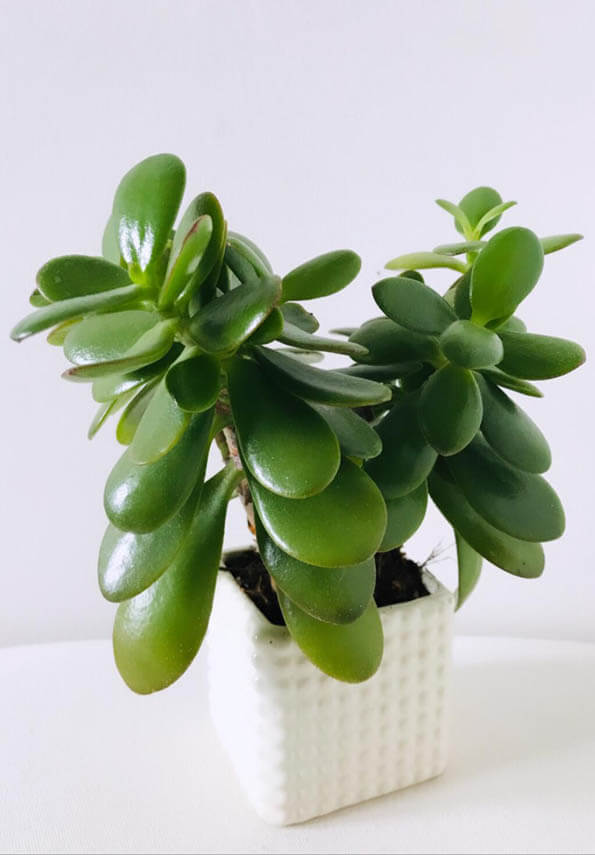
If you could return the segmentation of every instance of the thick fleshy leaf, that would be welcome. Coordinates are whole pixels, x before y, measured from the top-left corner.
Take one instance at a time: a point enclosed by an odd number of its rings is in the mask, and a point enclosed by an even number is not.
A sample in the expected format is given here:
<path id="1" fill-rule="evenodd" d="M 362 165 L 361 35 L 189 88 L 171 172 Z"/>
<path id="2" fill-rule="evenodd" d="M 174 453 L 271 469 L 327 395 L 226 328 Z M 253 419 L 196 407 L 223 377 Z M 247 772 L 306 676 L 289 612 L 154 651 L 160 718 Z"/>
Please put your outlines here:
<path id="1" fill-rule="evenodd" d="M 139 424 L 130 447 L 130 459 L 139 464 L 148 464 L 154 462 L 170 451 L 180 440 L 189 425 L 191 417 L 190 413 L 180 408 L 175 400 L 170 394 L 163 379 L 158 385 Z"/>
<path id="2" fill-rule="evenodd" d="M 131 284 L 130 278 L 126 270 L 102 258 L 82 255 L 70 255 L 55 258 L 46 263 L 38 272 L 36 278 L 39 290 L 47 299 L 54 302 L 119 289 Z"/>
<path id="3" fill-rule="evenodd" d="M 224 262 L 237 282 L 228 290 L 232 290 L 240 284 L 253 283 L 257 281 L 259 277 L 255 269 L 247 258 L 228 243 L 226 243 L 224 254 Z"/>
<path id="4" fill-rule="evenodd" d="M 550 541 L 561 536 L 565 527 L 564 513 L 558 497 L 550 485 L 539 475 L 528 473 L 511 466 L 495 453 L 483 437 L 477 436 L 467 448 L 448 462 L 457 483 L 474 509 L 494 526 L 513 537 L 532 542 Z"/>
<path id="5" fill-rule="evenodd" d="M 432 252 L 418 252 L 416 253 L 411 253 L 396 257 L 385 264 L 386 268 L 391 270 L 426 269 L 448 268 L 464 273 L 468 266 L 463 262 L 449 255 Z"/>
<path id="6" fill-rule="evenodd" d="M 134 463 L 130 454 L 130 449 L 126 450 L 109 475 L 104 492 L 104 506 L 109 520 L 120 530 L 144 533 L 154 530 L 173 516 L 185 503 L 196 484 L 207 452 L 212 419 L 212 410 L 192 417 L 190 425 L 179 442 L 170 451 L 154 463 L 142 465 Z"/>
<path id="7" fill-rule="evenodd" d="M 319 322 L 313 314 L 305 309 L 298 303 L 286 302 L 281 307 L 281 311 L 285 320 L 289 323 L 308 333 L 315 333 L 319 328 Z M 345 333 L 348 335 L 351 333 Z"/>
<path id="8" fill-rule="evenodd" d="M 284 328 L 284 318 L 282 313 L 278 307 L 275 307 L 250 337 L 246 340 L 246 344 L 266 344 L 279 338 Z"/>
<path id="9" fill-rule="evenodd" d="M 227 238 L 229 245 L 248 260 L 259 276 L 263 276 L 273 273 L 272 266 L 260 248 L 244 235 L 230 231 Z"/>
<path id="10" fill-rule="evenodd" d="M 219 394 L 221 383 L 221 371 L 219 362 L 208 354 L 204 354 L 197 349 L 191 348 L 184 354 L 184 358 L 180 360 L 169 369 L 166 376 L 166 388 L 182 410 L 189 412 L 203 412 L 214 405 Z"/>
<path id="11" fill-rule="evenodd" d="M 475 233 L 481 235 L 483 234 L 492 227 L 490 224 L 498 221 L 503 213 L 517 204 L 516 201 L 509 201 L 496 205 L 485 213 L 479 221 L 474 229 Z"/>
<path id="12" fill-rule="evenodd" d="M 138 339 L 159 322 L 159 316 L 155 312 L 139 310 L 129 310 L 102 315 L 95 315 L 84 319 L 69 330 L 64 340 L 64 353 L 67 359 L 75 364 L 81 365 L 123 358 Z"/>
<path id="13" fill-rule="evenodd" d="M 518 317 L 513 315 L 502 322 L 492 322 L 487 326 L 491 329 L 497 330 L 499 332 L 526 332 L 527 329 L 525 323 Z"/>
<path id="14" fill-rule="evenodd" d="M 482 556 L 473 549 L 455 529 L 455 535 L 457 554 L 458 569 L 457 610 L 461 607 L 477 585 L 481 571 L 482 563 Z"/>
<path id="15" fill-rule="evenodd" d="M 283 278 L 283 301 L 311 299 L 327 296 L 336 293 L 348 285 L 359 273 L 361 266 L 361 259 L 357 254 L 349 250 L 337 250 L 317 257 L 301 265 L 290 272 Z"/>
<path id="16" fill-rule="evenodd" d="M 363 613 L 372 599 L 376 578 L 375 561 L 373 557 L 360 564 L 334 568 L 318 567 L 301 562 L 282 551 L 267 534 L 260 520 L 256 516 L 256 527 L 259 551 L 263 562 L 274 580 L 276 586 L 300 608 L 308 614 L 320 620 L 336 624 L 352 623 Z"/>
<path id="17" fill-rule="evenodd" d="M 378 485 L 387 499 L 394 499 L 410 493 L 425 481 L 437 458 L 437 453 L 428 442 L 420 426 L 418 416 L 418 394 L 413 394 L 396 402 L 392 409 L 375 428 L 383 442 L 382 454 L 366 463 L 366 470 Z"/>
<path id="18" fill-rule="evenodd" d="M 54 346 L 63 346 L 67 335 L 73 327 L 75 325 L 81 322 L 81 319 L 74 318 L 63 322 L 52 329 L 48 334 L 46 339 L 48 343 Z"/>
<path id="19" fill-rule="evenodd" d="M 375 457 L 381 452 L 382 444 L 377 432 L 362 418 L 350 409 L 313 404 L 314 409 L 318 411 L 328 423 L 339 441 L 342 452 L 345 456 L 366 459 Z"/>
<path id="20" fill-rule="evenodd" d="M 459 318 L 465 320 L 470 318 L 472 312 L 470 298 L 471 276 L 470 272 L 468 272 L 454 283 L 453 290 L 454 294 L 453 299 L 453 307 L 456 313 Z"/>
<path id="21" fill-rule="evenodd" d="M 330 333 L 336 335 L 344 336 L 348 338 L 356 332 L 358 328 L 356 327 L 341 327 L 337 328 L 330 329 Z"/>
<path id="22" fill-rule="evenodd" d="M 193 224 L 202 217 L 209 216 L 212 223 L 212 236 L 200 259 L 198 266 L 193 276 L 176 299 L 176 309 L 182 314 L 188 306 L 191 317 L 195 312 L 194 304 L 202 305 L 210 300 L 216 293 L 216 288 L 222 272 L 227 233 L 227 226 L 220 203 L 214 194 L 207 191 L 194 198 L 184 213 L 174 236 L 168 269 L 168 275 L 176 263 L 183 243 Z"/>
<path id="23" fill-rule="evenodd" d="M 122 179 L 115 194 L 112 217 L 118 237 L 121 254 L 135 276 L 145 272 L 158 261 L 170 236 L 184 191 L 185 181 L 185 168 L 180 159 L 170 154 L 159 154 L 147 158 L 133 167 Z"/>
<path id="24" fill-rule="evenodd" d="M 177 321 L 173 319 L 159 322 L 138 338 L 129 350 L 121 357 L 93 363 L 86 363 L 67 370 L 62 376 L 69 380 L 83 382 L 108 375 L 126 373 L 143 367 L 163 358 L 169 351 L 172 345 L 177 327 Z"/>
<path id="25" fill-rule="evenodd" d="M 281 332 L 278 334 L 278 340 L 292 347 L 344 354 L 356 358 L 365 357 L 367 354 L 367 348 L 350 340 L 334 339 L 313 335 L 286 321 Z"/>
<path id="26" fill-rule="evenodd" d="M 546 439 L 535 423 L 504 393 L 496 386 L 478 374 L 477 378 L 482 396 L 483 406 L 482 433 L 489 444 L 503 459 L 518 469 L 537 474 L 544 472 L 551 466 L 551 453 Z"/>
<path id="27" fill-rule="evenodd" d="M 237 473 L 232 466 L 217 475 L 205 484 L 197 511 L 187 535 L 171 566 L 147 590 L 118 606 L 113 635 L 114 654 L 118 670 L 129 687 L 139 694 L 146 694 L 166 688 L 183 674 L 196 655 L 206 632 L 211 610 L 222 546 L 227 505 L 237 479 Z"/>
<path id="28" fill-rule="evenodd" d="M 543 267 L 543 251 L 537 236 L 528 229 L 520 227 L 512 227 L 499 232 L 488 243 L 475 262 L 471 271 L 471 293 L 472 318 L 476 323 L 485 325 L 488 321 L 513 314 L 520 302 L 532 291 L 538 280 Z"/>
<path id="29" fill-rule="evenodd" d="M 273 382 L 257 362 L 243 358 L 236 358 L 228 365 L 228 388 L 240 448 L 245 464 L 256 479 L 269 490 L 281 496 L 297 499 L 320 493 L 334 479 L 340 464 L 339 442 L 324 418 L 301 399 L 295 397 Z"/>
<path id="30" fill-rule="evenodd" d="M 20 341 L 31 335 L 45 330 L 67 320 L 125 306 L 144 294 L 144 289 L 137 285 L 129 285 L 124 287 L 105 292 L 62 300 L 41 308 L 29 314 L 16 325 L 11 332 L 11 338 L 16 341 Z"/>
<path id="31" fill-rule="evenodd" d="M 539 398 L 543 397 L 543 393 L 539 389 L 529 382 L 507 374 L 501 370 L 494 367 L 489 369 L 482 369 L 481 374 L 488 378 L 492 382 L 497 385 L 528 396 Z"/>
<path id="32" fill-rule="evenodd" d="M 375 301 L 385 314 L 398 324 L 419 333 L 430 335 L 438 335 L 456 320 L 455 313 L 445 300 L 431 288 L 415 280 L 404 277 L 391 277 L 376 283 L 372 289 Z"/>
<path id="33" fill-rule="evenodd" d="M 350 683 L 358 683 L 369 679 L 377 670 L 382 660 L 383 648 L 383 632 L 378 610 L 373 599 L 369 604 L 364 613 L 354 622 L 344 625 L 337 625 L 317 620 L 302 610 L 279 590 L 279 600 L 286 623 L 293 638 L 304 653 L 321 671 L 336 679 Z"/>
<path id="34" fill-rule="evenodd" d="M 482 218 L 486 214 L 496 206 L 502 203 L 502 198 L 498 192 L 492 188 L 487 186 L 480 186 L 467 193 L 462 199 L 459 204 L 459 208 L 464 212 L 473 230 Z M 501 217 L 497 217 L 485 225 L 481 232 L 480 236 L 495 227 Z M 464 229 L 457 223 L 454 224 L 460 233 L 464 233 Z"/>
<path id="35" fill-rule="evenodd" d="M 336 371 L 318 369 L 301 363 L 297 360 L 276 350 L 260 347 L 255 349 L 255 355 L 259 361 L 275 380 L 293 394 L 312 402 L 337 406 L 359 407 L 379 403 L 390 400 L 392 395 L 391 390 L 386 386 L 363 378 L 351 377 Z"/>
<path id="36" fill-rule="evenodd" d="M 443 456 L 457 454 L 469 444 L 480 428 L 482 417 L 482 402 L 479 388 L 472 372 L 453 364 L 446 364 L 433 374 L 424 385 L 421 394 L 419 412 L 421 425 L 426 437 L 435 450 Z"/>
<path id="37" fill-rule="evenodd" d="M 160 378 L 156 378 L 144 384 L 138 391 L 134 390 L 135 394 L 131 401 L 127 405 L 120 418 L 116 430 L 116 437 L 119 443 L 126 445 L 131 445 L 141 420 L 156 390 Z"/>
<path id="38" fill-rule="evenodd" d="M 179 511 L 168 521 L 151 532 L 143 534 L 121 531 L 110 523 L 107 528 L 101 543 L 98 560 L 98 578 L 101 591 L 104 597 L 111 602 L 121 602 L 136 596 L 150 586 L 169 567 L 183 543 L 196 510 L 203 487 L 202 477 L 189 498 Z"/>
<path id="39" fill-rule="evenodd" d="M 49 305 L 52 302 L 42 295 L 39 289 L 35 289 L 29 296 L 29 304 L 35 308 L 41 308 Z"/>
<path id="40" fill-rule="evenodd" d="M 541 544 L 527 542 L 513 538 L 491 525 L 473 509 L 466 499 L 463 493 L 443 467 L 436 467 L 429 478 L 430 496 L 445 518 L 464 538 L 473 549 L 493 564 L 510 573 L 526 578 L 536 578 L 542 574 L 544 566 L 544 553 Z"/>
<path id="41" fill-rule="evenodd" d="M 459 206 L 445 199 L 435 199 L 437 205 L 452 215 L 458 230 L 464 233 L 469 233 L 473 230 L 471 224 L 464 210 Z"/>
<path id="42" fill-rule="evenodd" d="M 102 255 L 104 259 L 120 266 L 121 258 L 118 236 L 115 223 L 111 214 L 104 229 L 102 240 Z"/>
<path id="43" fill-rule="evenodd" d="M 345 368 L 337 369 L 340 373 L 345 373 L 352 376 L 360 377 L 382 382 L 387 382 L 395 379 L 404 377 L 415 372 L 421 368 L 421 363 L 407 362 L 405 363 L 392 363 L 377 365 L 355 364 Z"/>
<path id="44" fill-rule="evenodd" d="M 95 414 L 88 429 L 87 435 L 88 439 L 92 439 L 110 416 L 114 414 L 127 404 L 135 391 L 129 391 L 124 393 L 112 400 L 101 404 Z"/>
<path id="45" fill-rule="evenodd" d="M 584 363 L 586 358 L 585 352 L 580 345 L 572 341 L 560 338 L 526 333 L 502 332 L 501 337 L 504 347 L 504 356 L 500 364 L 502 370 L 522 379 L 533 380 L 541 380 L 559 377 L 572 371 Z"/>
<path id="46" fill-rule="evenodd" d="M 277 350 L 288 355 L 298 361 L 308 365 L 320 363 L 324 360 L 324 354 L 314 351 L 309 351 L 285 347 Z"/>
<path id="47" fill-rule="evenodd" d="M 98 378 L 93 381 L 92 388 L 93 399 L 99 402 L 108 401 L 114 397 L 128 390 L 138 388 L 145 383 L 161 376 L 174 361 L 180 356 L 184 348 L 180 342 L 174 342 L 166 355 L 157 361 L 131 372 L 120 374 L 113 374 Z"/>
<path id="48" fill-rule="evenodd" d="M 445 244 L 439 246 L 434 249 L 433 252 L 443 255 L 457 255 L 469 253 L 478 252 L 486 245 L 484 241 L 466 241 L 457 243 Z"/>
<path id="49" fill-rule="evenodd" d="M 443 353 L 449 360 L 459 366 L 466 368 L 479 368 L 490 367 L 500 362 L 504 352 L 502 341 L 496 333 L 484 327 L 479 326 L 468 320 L 458 320 L 451 324 L 440 336 L 439 343 Z"/>
<path id="50" fill-rule="evenodd" d="M 569 234 L 564 234 L 548 236 L 540 239 L 544 254 L 547 254 L 555 252 L 567 247 L 578 241 L 583 240 L 583 235 L 576 233 Z"/>
<path id="51" fill-rule="evenodd" d="M 190 333 L 198 345 L 205 351 L 216 354 L 229 354 L 238 348 L 261 324 L 279 301 L 281 293 L 280 279 L 269 276 L 256 282 L 240 286 L 207 304 L 190 321 Z"/>
<path id="52" fill-rule="evenodd" d="M 386 524 L 386 510 L 382 496 L 373 481 L 356 465 L 345 458 L 335 478 L 325 490 L 311 497 L 299 500 L 282 497 L 267 490 L 254 479 L 249 480 L 257 513 L 269 535 L 281 549 L 301 561 L 323 567 L 335 567 L 360 563 L 372 556 L 380 545 Z"/>
<path id="53" fill-rule="evenodd" d="M 437 358 L 439 351 L 436 339 L 404 328 L 388 318 L 378 318 L 366 322 L 348 339 L 368 349 L 368 355 L 358 357 L 358 361 L 369 364 L 402 363 L 431 360 Z"/>
<path id="54" fill-rule="evenodd" d="M 401 497 L 386 501 L 387 511 L 387 525 L 384 537 L 378 551 L 385 552 L 401 546 L 415 533 L 423 521 L 426 512 L 428 496 L 427 484 L 425 481 L 410 493 Z"/>
<path id="55" fill-rule="evenodd" d="M 213 236 L 213 222 L 210 216 L 204 215 L 197 219 L 188 232 L 173 264 L 169 268 L 165 282 L 159 295 L 158 305 L 161 310 L 170 307 L 185 289 L 199 287 L 210 271 L 201 262 L 208 248 Z M 195 282 L 198 278 L 201 282 Z"/>

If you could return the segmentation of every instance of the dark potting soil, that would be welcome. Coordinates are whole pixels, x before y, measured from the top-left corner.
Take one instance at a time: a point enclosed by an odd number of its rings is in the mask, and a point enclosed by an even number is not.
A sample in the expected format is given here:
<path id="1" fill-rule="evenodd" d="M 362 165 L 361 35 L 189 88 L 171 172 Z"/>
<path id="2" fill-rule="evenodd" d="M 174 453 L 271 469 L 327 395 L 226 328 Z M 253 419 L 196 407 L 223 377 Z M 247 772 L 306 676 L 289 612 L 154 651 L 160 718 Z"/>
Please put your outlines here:
<path id="1" fill-rule="evenodd" d="M 421 567 L 405 556 L 401 549 L 397 548 L 387 552 L 375 554 L 376 582 L 374 597 L 378 607 L 409 601 L 430 594 L 423 582 Z M 284 621 L 275 591 L 272 586 L 270 577 L 256 548 L 225 553 L 222 569 L 228 570 L 239 585 L 272 624 L 282 626 Z"/>

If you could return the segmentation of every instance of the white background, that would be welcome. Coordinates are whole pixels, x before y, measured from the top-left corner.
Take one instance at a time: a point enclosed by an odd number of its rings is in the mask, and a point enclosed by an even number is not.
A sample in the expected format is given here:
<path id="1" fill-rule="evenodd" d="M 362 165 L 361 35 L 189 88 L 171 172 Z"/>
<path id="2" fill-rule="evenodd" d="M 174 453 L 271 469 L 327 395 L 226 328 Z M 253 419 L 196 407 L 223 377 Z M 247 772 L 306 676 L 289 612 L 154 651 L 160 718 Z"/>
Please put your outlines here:
<path id="1" fill-rule="evenodd" d="M 3 373 L 0 644 L 108 636 L 114 607 L 102 601 L 96 586 L 95 557 L 104 526 L 101 489 L 119 451 L 109 426 L 89 445 L 85 433 L 94 408 L 87 388 L 62 382 L 63 356 L 40 336 L 19 346 L 7 340 L 10 326 L 27 311 L 36 269 L 51 256 L 70 252 L 97 253 L 117 180 L 134 162 L 159 151 L 177 152 L 188 165 L 188 196 L 209 188 L 221 198 L 231 228 L 246 232 L 264 247 L 279 274 L 321 251 L 347 246 L 364 256 L 363 273 L 351 288 L 316 307 L 323 326 L 357 324 L 376 312 L 368 290 L 390 256 L 427 248 L 455 237 L 448 216 L 432 203 L 437 196 L 457 200 L 474 185 L 488 183 L 519 203 L 505 223 L 527 225 L 541 234 L 580 230 L 588 240 L 548 259 L 542 281 L 521 312 L 532 330 L 574 338 L 593 351 L 594 143 L 594 2 L 530 0 L 393 2 L 337 0 L 179 0 L 0 2 L 2 45 L 0 54 L 2 291 L 4 332 L 0 338 Z M 545 384 L 546 399 L 525 404 L 550 438 L 555 460 L 550 475 L 568 511 L 565 538 L 547 546 L 547 568 L 541 581 L 521 581 L 487 566 L 476 593 L 457 618 L 460 633 L 507 634 L 595 640 L 592 494 L 593 362 L 570 377 Z M 410 547 L 417 559 L 451 543 L 450 531 L 433 512 Z M 229 545 L 247 540 L 240 512 L 230 514 Z M 448 582 L 455 578 L 452 547 L 432 569 Z M 449 280 L 440 273 L 432 281 L 442 287 Z"/>

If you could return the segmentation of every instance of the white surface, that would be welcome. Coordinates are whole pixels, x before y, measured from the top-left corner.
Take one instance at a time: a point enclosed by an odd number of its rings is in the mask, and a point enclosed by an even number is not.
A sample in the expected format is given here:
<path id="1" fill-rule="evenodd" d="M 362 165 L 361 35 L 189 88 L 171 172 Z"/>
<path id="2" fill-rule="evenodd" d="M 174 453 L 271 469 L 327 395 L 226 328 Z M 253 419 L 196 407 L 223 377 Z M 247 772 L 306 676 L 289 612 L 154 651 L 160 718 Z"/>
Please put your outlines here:
<path id="1" fill-rule="evenodd" d="M 432 596 L 380 609 L 384 635 L 384 655 L 380 668 L 370 680 L 356 686 L 336 681 L 314 668 L 283 627 L 273 626 L 239 588 L 229 573 L 220 572 L 209 633 L 208 662 L 210 708 L 216 727 L 246 794 L 261 817 L 280 826 L 298 822 L 435 777 L 445 769 L 450 741 L 450 707 L 453 595 L 426 573 L 425 583 Z M 237 713 L 241 708 L 243 725 L 237 729 Z"/>
<path id="2" fill-rule="evenodd" d="M 105 524 L 101 503 L 103 484 L 119 450 L 107 426 L 90 445 L 85 436 L 94 408 L 87 389 L 61 381 L 64 359 L 40 337 L 18 346 L 8 340 L 8 329 L 25 313 L 36 270 L 50 257 L 66 252 L 97 252 L 117 181 L 133 162 L 160 150 L 179 152 L 188 165 L 188 197 L 208 188 L 219 194 L 231 227 L 248 233 L 264 247 L 280 274 L 318 252 L 349 245 L 364 256 L 363 275 L 345 292 L 310 306 L 320 314 L 323 329 L 356 323 L 377 313 L 369 290 L 387 259 L 401 252 L 428 248 L 456 237 L 448 216 L 432 203 L 439 196 L 455 200 L 473 186 L 488 182 L 519 203 L 504 222 L 527 225 L 542 234 L 583 231 L 589 240 L 547 259 L 543 279 L 522 310 L 531 330 L 576 338 L 593 354 L 595 295 L 593 276 L 593 187 L 595 183 L 595 2 L 589 0 L 315 0 L 79 0 L 1 0 L 0 101 L 2 105 L 0 231 L 3 243 L 1 363 L 3 367 L 2 474 L 0 493 L 4 566 L 19 570 L 4 574 L 0 611 L 0 643 L 109 636 L 113 609 L 98 596 L 95 575 L 96 553 Z M 546 547 L 547 567 L 543 580 L 527 583 L 490 568 L 456 622 L 459 632 L 595 639 L 592 510 L 593 460 L 590 429 L 595 420 L 595 361 L 568 378 L 543 384 L 545 400 L 521 400 L 549 438 L 555 460 L 550 476 L 568 512 L 565 538 Z M 432 512 L 413 546 L 413 555 L 425 559 L 435 546 L 452 543 L 450 530 Z M 228 545 L 243 543 L 246 531 L 239 506 L 232 514 Z M 445 579 L 453 579 L 454 550 L 432 569 Z M 449 276 L 439 270 L 431 282 L 445 284 Z"/>
<path id="3" fill-rule="evenodd" d="M 106 641 L 23 647 L 0 651 L 0 759 L 0 851 L 7 853 L 517 853 L 593 853 L 595 846 L 593 795 L 595 788 L 595 646 L 569 642 L 460 638 L 455 643 L 454 700 L 454 742 L 451 762 L 445 774 L 432 781 L 284 830 L 267 825 L 255 815 L 244 798 L 207 715 L 203 667 L 193 668 L 173 689 L 150 697 L 133 696 L 118 678 Z M 242 707 L 237 709 L 238 728 L 242 726 Z"/>

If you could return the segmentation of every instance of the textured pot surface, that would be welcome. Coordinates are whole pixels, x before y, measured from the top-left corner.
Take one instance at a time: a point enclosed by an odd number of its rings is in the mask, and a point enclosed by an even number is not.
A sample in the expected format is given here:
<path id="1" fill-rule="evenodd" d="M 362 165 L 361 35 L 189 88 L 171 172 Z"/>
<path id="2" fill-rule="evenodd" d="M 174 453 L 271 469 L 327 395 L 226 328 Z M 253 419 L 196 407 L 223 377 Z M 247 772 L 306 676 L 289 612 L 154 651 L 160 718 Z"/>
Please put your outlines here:
<path id="1" fill-rule="evenodd" d="M 338 682 L 320 672 L 305 658 L 285 628 L 272 625 L 241 590 L 229 573 L 220 571 L 208 636 L 209 696 L 213 721 L 249 800 L 262 818 L 277 825 L 295 823 L 432 778 L 445 770 L 449 738 L 449 705 L 453 596 L 428 573 L 423 576 L 431 595 L 409 602 L 380 609 L 385 637 L 384 659 L 378 671 L 369 681 L 354 685 Z"/>

